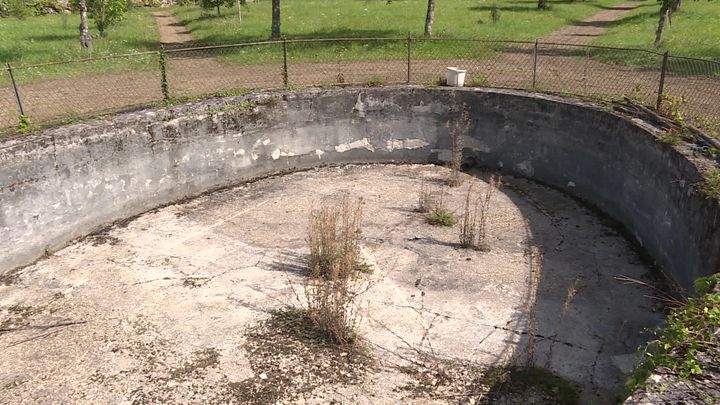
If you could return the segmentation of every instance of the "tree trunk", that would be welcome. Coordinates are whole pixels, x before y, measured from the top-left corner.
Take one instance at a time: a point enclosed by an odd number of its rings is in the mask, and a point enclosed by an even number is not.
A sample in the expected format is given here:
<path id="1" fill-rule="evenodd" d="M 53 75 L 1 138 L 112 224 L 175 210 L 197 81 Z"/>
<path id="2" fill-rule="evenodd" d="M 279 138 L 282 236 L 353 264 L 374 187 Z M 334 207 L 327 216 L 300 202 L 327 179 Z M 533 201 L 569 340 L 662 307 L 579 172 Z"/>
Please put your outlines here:
<path id="1" fill-rule="evenodd" d="M 538 9 L 546 9 L 547 7 L 546 0 L 538 0 Z"/>
<path id="2" fill-rule="evenodd" d="M 662 4 L 660 12 L 660 16 L 656 32 L 655 43 L 654 42 L 656 48 L 661 41 L 666 22 L 669 14 L 670 9 L 668 6 L 667 0 L 664 0 Z"/>
<path id="3" fill-rule="evenodd" d="M 217 14 L 218 17 L 222 16 L 221 15 L 220 10 L 220 6 L 218 3 L 216 6 Z"/>
<path id="4" fill-rule="evenodd" d="M 431 36 L 432 34 L 432 27 L 434 16 L 435 4 L 435 0 L 428 0 L 428 5 L 425 24 L 424 33 L 425 36 Z"/>
<path id="5" fill-rule="evenodd" d="M 82 48 L 88 50 L 92 49 L 92 39 L 88 29 L 87 16 L 87 10 L 85 0 L 79 0 L 80 17 L 81 21 L 80 26 L 80 43 Z"/>
<path id="6" fill-rule="evenodd" d="M 242 23 L 242 17 L 241 6 L 241 2 L 240 0 L 236 0 L 238 11 L 239 24 L 241 27 Z"/>
<path id="7" fill-rule="evenodd" d="M 280 12 L 280 0 L 272 0 L 272 23 L 271 38 L 276 39 L 280 38 L 281 33 Z"/>

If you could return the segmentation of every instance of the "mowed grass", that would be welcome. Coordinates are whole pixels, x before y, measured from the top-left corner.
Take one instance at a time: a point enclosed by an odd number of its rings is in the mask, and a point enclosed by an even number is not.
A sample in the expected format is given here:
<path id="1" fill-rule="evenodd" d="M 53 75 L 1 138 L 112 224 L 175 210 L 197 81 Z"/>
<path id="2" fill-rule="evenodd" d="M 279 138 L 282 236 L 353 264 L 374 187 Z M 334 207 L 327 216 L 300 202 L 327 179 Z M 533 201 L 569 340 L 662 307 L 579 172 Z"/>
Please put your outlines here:
<path id="1" fill-rule="evenodd" d="M 522 40 L 533 40 L 572 22 L 586 18 L 611 5 L 622 3 L 622 0 L 595 0 L 572 2 L 550 0 L 551 10 L 538 10 L 536 0 L 455 0 L 437 2 L 433 34 L 440 37 L 491 38 Z M 427 0 L 364 0 L 282 0 L 282 32 L 287 38 L 404 37 L 408 35 L 418 36 L 423 34 Z M 221 8 L 221 17 L 216 17 L 214 11 L 208 13 L 197 7 L 176 7 L 172 10 L 190 30 L 196 41 L 204 44 L 241 42 L 267 39 L 270 35 L 271 17 L 270 0 L 260 0 L 255 3 L 249 2 L 243 9 L 243 24 L 239 25 L 236 8 Z M 500 18 L 495 24 L 492 20 L 491 11 L 494 6 L 498 9 Z"/>
<path id="2" fill-rule="evenodd" d="M 654 49 L 661 52 L 668 51 L 673 54 L 695 57 L 713 57 L 720 61 L 720 4 L 712 1 L 691 1 L 683 2 L 680 10 L 673 15 L 671 24 L 667 24 L 659 48 L 654 47 L 655 34 L 659 17 L 660 4 L 654 1 L 650 1 L 643 4 L 633 11 L 626 17 L 611 24 L 606 33 L 592 43 L 599 45 L 618 46 L 635 48 Z"/>
<path id="3" fill-rule="evenodd" d="M 396 0 L 389 3 L 385 0 L 283 0 L 282 5 L 282 34 L 289 39 L 328 38 L 390 38 L 421 37 L 423 33 L 427 0 Z M 455 0 L 437 3 L 432 35 L 437 38 L 495 38 L 530 41 L 547 34 L 569 23 L 586 18 L 611 5 L 618 4 L 623 0 L 597 0 L 578 2 L 550 2 L 551 10 L 537 10 L 537 1 L 527 0 Z M 262 0 L 255 3 L 249 2 L 243 9 L 243 24 L 238 23 L 237 9 L 221 8 L 221 16 L 217 17 L 214 11 L 206 12 L 197 7 L 173 7 L 173 11 L 191 32 L 196 44 L 234 43 L 265 40 L 270 36 L 271 16 L 270 1 Z M 294 61 L 313 61 L 399 59 L 406 57 L 406 43 L 397 41 L 342 41 L 331 44 L 325 43 L 290 44 L 289 55 Z M 441 41 L 418 41 L 413 44 L 413 57 L 423 59 L 484 58 L 503 48 L 503 45 L 462 43 Z M 273 63 L 283 56 L 281 46 L 264 46 L 227 49 L 216 54 L 222 59 L 234 62 L 255 63 Z M 495 6 L 499 12 L 499 20 L 493 23 L 491 11 Z"/>
<path id="4" fill-rule="evenodd" d="M 715 1 L 684 1 L 680 10 L 673 15 L 671 24 L 667 24 L 659 48 L 654 46 L 655 34 L 659 17 L 660 4 L 652 0 L 643 4 L 622 19 L 612 23 L 606 33 L 592 42 L 596 45 L 647 49 L 661 53 L 667 51 L 674 55 L 709 59 L 720 63 L 720 5 Z M 659 58 L 649 54 L 635 53 L 613 58 L 607 51 L 601 58 L 616 63 L 659 68 Z M 671 59 L 671 69 L 695 74 L 720 75 L 720 66 L 706 63 L 693 63 L 686 61 Z"/>
<path id="5" fill-rule="evenodd" d="M 0 61 L 3 66 L 8 62 L 16 67 L 46 63 L 156 50 L 159 46 L 157 25 L 147 9 L 133 9 L 128 14 L 126 20 L 108 30 L 105 38 L 99 38 L 93 20 L 88 21 L 93 38 L 93 50 L 89 51 L 82 50 L 79 43 L 79 15 L 59 15 L 32 17 L 21 20 L 10 18 L 0 19 Z M 87 63 L 61 64 L 37 68 L 15 69 L 16 80 L 21 83 L 31 82 L 40 78 L 71 77 L 80 77 L 101 72 L 114 72 L 157 68 L 157 60 L 150 64 L 147 57 L 141 58 L 125 58 Z M 0 79 L 0 84 L 6 84 L 7 79 L 4 73 Z"/>

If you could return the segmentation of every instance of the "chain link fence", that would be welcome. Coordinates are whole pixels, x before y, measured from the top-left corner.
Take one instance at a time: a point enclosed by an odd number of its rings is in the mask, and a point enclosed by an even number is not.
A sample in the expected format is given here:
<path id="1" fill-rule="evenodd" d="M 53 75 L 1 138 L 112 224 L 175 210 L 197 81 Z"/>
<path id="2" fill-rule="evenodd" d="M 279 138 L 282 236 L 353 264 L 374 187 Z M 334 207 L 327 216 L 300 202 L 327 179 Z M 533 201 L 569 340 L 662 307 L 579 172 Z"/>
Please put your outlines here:
<path id="1" fill-rule="evenodd" d="M 305 39 L 269 41 L 229 45 L 163 49 L 151 52 L 37 65 L 16 66 L 6 65 L 0 79 L 0 133 L 17 131 L 21 115 L 27 116 L 34 125 L 47 125 L 80 120 L 112 112 L 216 95 L 240 94 L 252 90 L 313 86 L 407 84 L 442 85 L 449 66 L 467 70 L 466 86 L 520 89 L 604 99 L 615 99 L 625 96 L 657 108 L 672 109 L 676 115 L 711 132 L 720 131 L 720 62 L 707 59 L 687 58 L 644 50 L 537 42 L 419 38 L 402 38 Z"/>

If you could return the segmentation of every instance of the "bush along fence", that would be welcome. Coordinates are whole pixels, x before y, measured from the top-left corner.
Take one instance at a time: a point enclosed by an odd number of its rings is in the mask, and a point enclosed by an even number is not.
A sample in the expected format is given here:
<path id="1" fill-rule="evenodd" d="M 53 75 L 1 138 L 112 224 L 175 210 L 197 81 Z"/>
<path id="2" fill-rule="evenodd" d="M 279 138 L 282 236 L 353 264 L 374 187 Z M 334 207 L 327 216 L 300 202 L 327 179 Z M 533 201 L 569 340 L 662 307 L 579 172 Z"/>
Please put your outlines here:
<path id="1" fill-rule="evenodd" d="M 720 61 L 677 56 L 645 50 L 535 42 L 492 40 L 412 38 L 395 38 L 305 39 L 269 41 L 226 45 L 161 48 L 157 51 L 24 66 L 6 65 L 0 79 L 0 132 L 28 131 L 34 127 L 75 121 L 113 112 L 216 95 L 241 94 L 251 90 L 303 87 L 308 86 L 408 84 L 443 85 L 447 66 L 467 70 L 465 86 L 507 88 L 580 96 L 606 100 L 627 97 L 665 112 L 680 121 L 685 120 L 716 134 L 720 131 Z"/>

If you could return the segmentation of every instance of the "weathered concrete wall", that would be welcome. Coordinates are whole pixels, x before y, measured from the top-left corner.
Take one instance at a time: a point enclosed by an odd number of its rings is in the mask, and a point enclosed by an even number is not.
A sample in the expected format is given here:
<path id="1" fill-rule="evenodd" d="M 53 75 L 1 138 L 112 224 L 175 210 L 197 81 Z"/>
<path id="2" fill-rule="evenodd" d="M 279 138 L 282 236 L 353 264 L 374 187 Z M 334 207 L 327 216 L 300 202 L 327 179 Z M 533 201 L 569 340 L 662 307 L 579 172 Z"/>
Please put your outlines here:
<path id="1" fill-rule="evenodd" d="M 467 105 L 472 121 L 466 141 L 466 163 L 531 177 L 582 198 L 625 225 L 661 266 L 687 288 L 695 277 L 720 270 L 720 206 L 696 192 L 692 185 L 701 179 L 696 163 L 677 150 L 656 141 L 649 126 L 611 114 L 593 106 L 550 97 L 508 91 L 433 89 L 397 87 L 393 88 L 312 90 L 212 100 L 194 104 L 125 114 L 103 121 L 54 129 L 30 137 L 0 141 L 0 273 L 25 264 L 111 222 L 132 216 L 166 203 L 261 176 L 331 163 L 404 161 L 423 162 L 447 159 L 450 141 L 445 123 L 457 118 L 459 106 Z"/>

